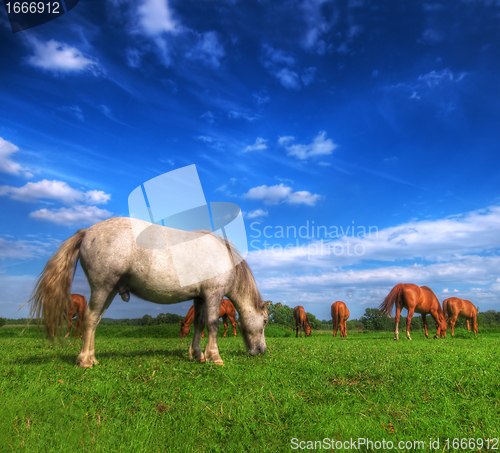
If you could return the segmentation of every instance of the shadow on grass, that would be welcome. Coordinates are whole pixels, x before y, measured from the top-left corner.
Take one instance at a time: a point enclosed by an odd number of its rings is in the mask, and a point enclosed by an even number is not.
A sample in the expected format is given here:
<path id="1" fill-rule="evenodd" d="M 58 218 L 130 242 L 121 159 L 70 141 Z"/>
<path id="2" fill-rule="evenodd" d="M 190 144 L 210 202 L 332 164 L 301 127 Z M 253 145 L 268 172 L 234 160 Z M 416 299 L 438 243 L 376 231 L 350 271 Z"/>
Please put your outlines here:
<path id="1" fill-rule="evenodd" d="M 144 351 L 108 352 L 102 352 L 96 351 L 96 356 L 98 361 L 105 360 L 110 360 L 118 358 L 153 357 L 151 356 L 175 357 L 182 358 L 189 362 L 188 354 L 188 350 L 178 348 L 176 349 L 163 350 L 159 349 L 152 350 L 150 349 Z M 23 365 L 44 365 L 53 360 L 55 360 L 72 365 L 76 365 L 76 359 L 78 354 L 59 354 L 55 352 L 50 354 L 46 354 L 42 356 L 28 357 L 10 361 L 14 364 Z"/>

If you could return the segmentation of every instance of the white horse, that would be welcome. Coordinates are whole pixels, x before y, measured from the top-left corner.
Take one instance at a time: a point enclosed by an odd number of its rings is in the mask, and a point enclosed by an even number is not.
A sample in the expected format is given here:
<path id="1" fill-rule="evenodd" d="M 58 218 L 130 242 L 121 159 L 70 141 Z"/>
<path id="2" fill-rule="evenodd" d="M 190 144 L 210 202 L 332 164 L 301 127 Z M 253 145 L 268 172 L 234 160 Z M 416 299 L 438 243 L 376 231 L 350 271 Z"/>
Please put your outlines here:
<path id="1" fill-rule="evenodd" d="M 268 320 L 268 312 L 250 269 L 229 241 L 209 232 L 188 232 L 165 227 L 130 218 L 114 218 L 97 223 L 88 229 L 80 230 L 64 242 L 56 253 L 49 259 L 34 288 L 30 315 L 38 320 L 43 316 L 49 338 L 53 338 L 65 321 L 74 272 L 79 259 L 91 289 L 91 297 L 85 313 L 84 334 L 81 351 L 77 358 L 77 365 L 86 368 L 98 363 L 95 357 L 94 344 L 96 327 L 117 293 L 127 302 L 131 293 L 150 302 L 162 304 L 171 304 L 193 299 L 195 308 L 195 330 L 188 357 L 200 362 L 211 361 L 223 365 L 217 345 L 219 310 L 224 295 L 233 302 L 239 313 L 239 327 L 250 355 L 263 354 L 266 350 L 264 330 Z M 208 342 L 204 355 L 201 349 L 201 336 L 206 318 L 208 330 Z"/>

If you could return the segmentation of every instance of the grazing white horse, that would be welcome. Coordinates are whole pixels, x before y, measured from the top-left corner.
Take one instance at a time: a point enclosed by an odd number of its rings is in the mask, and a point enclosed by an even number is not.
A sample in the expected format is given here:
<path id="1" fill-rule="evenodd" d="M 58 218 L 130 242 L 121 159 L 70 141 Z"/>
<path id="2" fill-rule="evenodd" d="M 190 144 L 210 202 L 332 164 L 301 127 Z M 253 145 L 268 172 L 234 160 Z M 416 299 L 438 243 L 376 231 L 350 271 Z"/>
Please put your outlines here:
<path id="1" fill-rule="evenodd" d="M 195 308 L 195 330 L 188 357 L 201 362 L 208 360 L 223 365 L 217 346 L 217 335 L 220 304 L 225 295 L 233 302 L 239 313 L 239 327 L 249 353 L 254 355 L 266 352 L 264 332 L 268 319 L 267 305 L 263 300 L 250 269 L 229 241 L 207 231 L 188 232 L 165 227 L 131 218 L 114 218 L 97 223 L 88 229 L 80 230 L 64 242 L 54 256 L 49 259 L 37 282 L 31 300 L 31 317 L 44 318 L 49 338 L 53 338 L 67 318 L 67 301 L 70 297 L 71 286 L 76 265 L 79 259 L 91 289 L 91 297 L 85 314 L 83 343 L 76 362 L 80 366 L 86 368 L 98 363 L 95 357 L 94 343 L 96 327 L 117 293 L 127 302 L 131 293 L 150 302 L 162 304 L 171 304 L 193 299 Z M 204 355 L 201 349 L 201 336 L 206 320 L 208 331 L 208 342 Z"/>

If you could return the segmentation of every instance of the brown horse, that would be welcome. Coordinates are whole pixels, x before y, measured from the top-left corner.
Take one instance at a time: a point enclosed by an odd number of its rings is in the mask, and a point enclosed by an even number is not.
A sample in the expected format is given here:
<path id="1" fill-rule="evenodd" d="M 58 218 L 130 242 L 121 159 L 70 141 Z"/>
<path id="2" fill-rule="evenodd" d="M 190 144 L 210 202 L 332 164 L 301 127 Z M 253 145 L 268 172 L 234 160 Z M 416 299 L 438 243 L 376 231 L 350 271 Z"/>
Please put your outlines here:
<path id="1" fill-rule="evenodd" d="M 407 321 L 407 338 L 411 341 L 410 332 L 411 319 L 415 312 L 422 315 L 426 338 L 429 338 L 427 327 L 426 315 L 430 313 L 436 322 L 437 328 L 437 332 L 434 338 L 438 338 L 440 335 L 445 338 L 447 326 L 445 317 L 439 301 L 431 289 L 426 286 L 419 286 L 409 283 L 403 284 L 399 282 L 391 291 L 379 307 L 381 311 L 392 318 L 391 314 L 393 305 L 396 304 L 396 315 L 395 319 L 396 323 L 395 340 L 399 340 L 399 332 L 398 328 L 401 311 L 404 307 L 408 310 Z"/>
<path id="2" fill-rule="evenodd" d="M 346 324 L 347 319 L 349 318 L 350 314 L 349 310 L 344 302 L 340 301 L 337 301 L 332 304 L 331 309 L 331 313 L 333 324 L 333 336 L 336 337 L 339 324 L 340 322 L 340 333 L 341 337 L 347 337 Z"/>
<path id="3" fill-rule="evenodd" d="M 471 331 L 469 321 L 472 321 L 473 330 L 476 335 L 478 334 L 477 317 L 477 309 L 470 301 L 461 299 L 455 297 L 451 297 L 443 301 L 443 311 L 447 321 L 448 321 L 451 331 L 451 335 L 454 336 L 454 328 L 457 318 L 460 317 L 467 319 L 467 330 Z"/>
<path id="4" fill-rule="evenodd" d="M 74 332 L 75 337 L 80 330 L 80 338 L 84 337 L 83 336 L 83 329 L 84 315 L 87 305 L 87 301 L 84 295 L 77 294 L 71 294 L 72 299 L 68 306 L 68 331 L 64 338 L 68 338 L 72 327 L 73 322 L 73 318 L 76 314 L 76 326 Z"/>
<path id="5" fill-rule="evenodd" d="M 294 309 L 294 316 L 296 331 L 296 339 L 298 336 L 299 328 L 300 326 L 300 337 L 302 337 L 302 331 L 303 329 L 307 338 L 311 335 L 311 328 L 307 316 L 303 307 L 301 306 L 296 306 Z"/>
<path id="6" fill-rule="evenodd" d="M 224 332 L 223 337 L 226 337 L 226 333 L 228 328 L 228 321 L 230 321 L 233 327 L 234 337 L 238 336 L 237 335 L 236 330 L 236 320 L 235 322 L 236 313 L 234 305 L 229 300 L 224 298 L 222 301 L 219 313 L 219 318 L 223 318 L 224 328 Z M 194 319 L 194 313 L 195 309 L 193 304 L 189 310 L 186 316 L 184 321 L 180 321 L 181 325 L 181 329 L 179 334 L 179 338 L 185 337 L 190 331 L 190 326 Z M 204 337 L 204 331 L 203 329 L 202 338 Z"/>

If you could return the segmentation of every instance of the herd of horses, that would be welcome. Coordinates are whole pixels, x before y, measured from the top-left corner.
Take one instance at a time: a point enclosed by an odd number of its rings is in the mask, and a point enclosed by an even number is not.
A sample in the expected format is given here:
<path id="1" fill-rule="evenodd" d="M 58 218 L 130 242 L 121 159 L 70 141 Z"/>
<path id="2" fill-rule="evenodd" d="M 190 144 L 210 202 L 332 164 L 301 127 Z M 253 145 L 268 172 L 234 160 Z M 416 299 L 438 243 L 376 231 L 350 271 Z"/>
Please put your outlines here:
<path id="1" fill-rule="evenodd" d="M 440 336 L 445 337 L 448 324 L 454 337 L 454 327 L 458 317 L 466 318 L 467 330 L 471 331 L 470 322 L 474 333 L 478 334 L 477 319 L 477 308 L 469 301 L 454 297 L 444 300 L 442 309 L 434 293 L 426 286 L 419 287 L 413 284 L 399 284 L 393 288 L 380 307 L 381 311 L 391 317 L 392 307 L 396 304 L 396 334 L 395 339 L 399 341 L 399 334 L 398 327 L 401 309 L 405 307 L 408 311 L 407 326 L 407 338 L 411 340 L 410 331 L 411 318 L 415 312 L 422 315 L 426 338 L 429 338 L 427 327 L 426 315 L 430 314 L 435 318 L 438 329 L 436 337 Z M 83 326 L 84 314 L 87 304 L 85 296 L 74 293 L 68 306 L 68 332 L 64 338 L 68 338 L 74 318 L 76 319 L 75 337 L 80 330 L 80 339 L 83 335 Z M 333 336 L 336 337 L 340 326 L 340 337 L 347 338 L 346 322 L 351 314 L 345 303 L 341 301 L 335 301 L 331 307 L 331 313 L 333 328 Z M 223 318 L 224 330 L 223 337 L 225 339 L 229 323 L 232 325 L 234 337 L 237 337 L 236 326 L 236 309 L 229 299 L 223 298 L 219 312 L 219 318 Z M 293 313 L 297 338 L 304 331 L 306 338 L 311 335 L 311 327 L 306 312 L 302 306 L 296 306 Z M 179 338 L 185 338 L 190 332 L 190 326 L 194 319 L 195 306 L 192 305 L 183 321 L 179 321 L 181 325 Z M 206 335 L 203 328 L 202 338 Z"/>
<path id="2" fill-rule="evenodd" d="M 67 338 L 76 314 L 75 334 L 79 332 L 83 342 L 76 362 L 85 369 L 98 363 L 95 356 L 95 331 L 103 315 L 117 294 L 127 303 L 131 294 L 151 302 L 161 304 L 173 304 L 192 299 L 194 303 L 181 326 L 180 338 L 185 336 L 194 324 L 194 334 L 189 350 L 189 358 L 201 362 L 210 361 L 223 366 L 217 343 L 217 335 L 220 316 L 224 319 L 225 337 L 229 318 L 236 336 L 235 311 L 239 313 L 238 326 L 247 349 L 251 356 L 266 353 L 264 331 L 268 321 L 268 303 L 264 302 L 249 266 L 229 240 L 209 231 L 183 231 L 131 218 L 113 218 L 98 223 L 87 229 L 80 230 L 66 240 L 48 261 L 37 281 L 31 299 L 30 317 L 40 322 L 43 318 L 48 337 L 53 339 L 63 325 L 68 324 Z M 473 330 L 477 335 L 477 308 L 469 301 L 456 298 L 445 299 L 442 309 L 436 295 L 427 287 L 400 283 L 393 288 L 380 306 L 381 311 L 392 318 L 392 307 L 396 307 L 396 324 L 395 339 L 399 340 L 399 321 L 402 308 L 408 309 L 407 326 L 407 338 L 411 340 L 410 333 L 411 319 L 415 312 L 422 315 L 425 332 L 428 339 L 426 314 L 433 316 L 437 325 L 437 336 L 445 337 L 448 320 L 453 337 L 455 323 L 458 316 L 466 318 L 468 327 L 471 320 Z M 88 306 L 84 296 L 71 294 L 71 287 L 78 260 L 87 278 L 92 293 Z M 339 325 L 341 337 L 347 337 L 346 322 L 350 312 L 343 302 L 336 301 L 331 308 L 334 338 Z M 297 306 L 294 310 L 296 337 L 304 331 L 307 337 L 311 334 L 311 327 L 303 307 Z M 208 330 L 208 342 L 204 353 L 200 350 L 205 324 Z M 185 282 L 186 274 L 192 279 Z"/>

